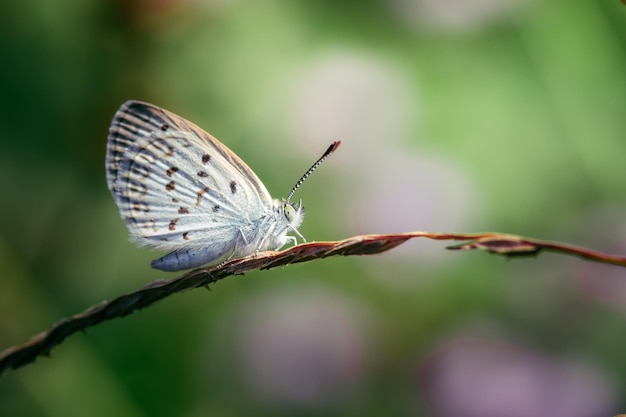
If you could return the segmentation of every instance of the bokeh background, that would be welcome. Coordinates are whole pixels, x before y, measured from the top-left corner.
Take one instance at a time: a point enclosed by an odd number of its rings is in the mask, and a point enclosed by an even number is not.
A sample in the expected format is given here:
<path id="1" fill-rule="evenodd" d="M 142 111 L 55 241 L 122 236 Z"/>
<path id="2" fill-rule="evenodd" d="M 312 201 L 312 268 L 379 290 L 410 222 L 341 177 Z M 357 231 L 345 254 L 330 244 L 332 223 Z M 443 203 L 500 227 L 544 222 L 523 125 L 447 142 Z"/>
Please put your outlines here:
<path id="1" fill-rule="evenodd" d="M 333 139 L 344 144 L 298 191 L 308 211 L 301 232 L 310 240 L 340 239 L 356 234 L 418 230 L 459 232 L 500 231 L 574 243 L 612 252 L 626 253 L 626 6 L 616 0 L 591 2 L 512 0 L 366 0 L 362 1 L 214 0 L 27 0 L 0 5 L 0 192 L 0 349 L 23 342 L 58 320 L 169 275 L 149 269 L 149 261 L 160 254 L 132 246 L 105 183 L 104 158 L 108 124 L 119 104 L 131 98 L 149 101 L 175 112 L 210 131 L 248 162 L 275 197 L 285 196 L 296 180 Z M 480 253 L 446 252 L 439 242 L 413 242 L 381 256 L 329 259 L 230 278 L 211 287 L 213 291 L 197 290 L 174 296 L 141 312 L 97 326 L 60 344 L 51 356 L 0 377 L 0 416 L 290 416 L 597 417 L 626 412 L 626 271 L 557 255 L 510 261 Z"/>

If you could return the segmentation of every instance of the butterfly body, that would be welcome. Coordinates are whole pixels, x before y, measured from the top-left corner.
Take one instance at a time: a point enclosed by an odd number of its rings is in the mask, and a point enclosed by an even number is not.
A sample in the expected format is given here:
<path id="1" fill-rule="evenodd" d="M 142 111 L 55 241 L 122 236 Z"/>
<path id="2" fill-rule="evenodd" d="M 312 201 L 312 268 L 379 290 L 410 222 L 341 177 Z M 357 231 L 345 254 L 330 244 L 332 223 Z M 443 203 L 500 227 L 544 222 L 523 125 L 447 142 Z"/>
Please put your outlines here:
<path id="1" fill-rule="evenodd" d="M 277 250 L 290 241 L 296 244 L 296 238 L 287 234 L 292 231 L 305 240 L 297 230 L 303 220 L 304 210 L 301 204 L 293 204 L 286 200 L 272 199 L 266 188 L 253 171 L 235 154 L 215 138 L 189 121 L 151 104 L 135 101 L 128 101 L 122 105 L 115 115 L 111 124 L 107 145 L 106 174 L 108 186 L 134 243 L 171 252 L 150 264 L 159 270 L 172 271 L 193 268 L 228 257 L 242 256 L 269 249 Z M 318 160 L 317 164 L 339 145 L 336 141 L 333 149 Z M 314 167 L 298 182 L 292 193 Z"/>
<path id="2" fill-rule="evenodd" d="M 249 255 L 257 251 L 272 250 L 278 250 L 290 240 L 296 243 L 296 238 L 288 235 L 290 225 L 296 229 L 302 223 L 302 217 L 297 221 L 289 223 L 282 212 L 285 201 L 273 200 L 275 209 L 254 220 L 246 219 L 240 223 L 235 222 L 228 232 L 216 233 L 198 241 L 199 247 L 186 247 L 174 251 L 162 257 L 151 262 L 152 267 L 166 271 L 173 271 L 192 268 L 216 261 L 225 257 Z"/>

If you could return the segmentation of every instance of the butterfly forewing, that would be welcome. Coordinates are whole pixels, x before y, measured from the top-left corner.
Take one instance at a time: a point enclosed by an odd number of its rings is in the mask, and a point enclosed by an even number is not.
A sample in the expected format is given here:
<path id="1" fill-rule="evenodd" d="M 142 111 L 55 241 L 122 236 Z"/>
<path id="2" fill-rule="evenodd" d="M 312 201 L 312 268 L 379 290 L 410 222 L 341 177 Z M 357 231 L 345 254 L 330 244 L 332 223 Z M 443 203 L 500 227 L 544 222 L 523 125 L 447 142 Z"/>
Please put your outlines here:
<path id="1" fill-rule="evenodd" d="M 272 207 L 272 200 L 266 188 L 250 168 L 230 150 L 206 132 L 193 124 L 165 110 L 149 104 L 130 100 L 120 107 L 111 124 L 107 148 L 107 179 L 108 185 L 133 240 L 137 243 L 163 249 L 177 249 L 183 244 L 187 247 L 200 247 L 216 240 L 226 242 L 236 241 L 240 228 L 251 221 L 261 217 Z"/>

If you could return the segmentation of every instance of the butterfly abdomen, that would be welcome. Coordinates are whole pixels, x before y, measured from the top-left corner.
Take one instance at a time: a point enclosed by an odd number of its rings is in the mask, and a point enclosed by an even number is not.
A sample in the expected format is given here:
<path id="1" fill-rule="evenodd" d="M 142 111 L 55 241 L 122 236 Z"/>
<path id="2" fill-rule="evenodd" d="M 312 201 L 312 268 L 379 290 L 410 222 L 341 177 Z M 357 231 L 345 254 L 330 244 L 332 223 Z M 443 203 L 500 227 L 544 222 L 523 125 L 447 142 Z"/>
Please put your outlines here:
<path id="1" fill-rule="evenodd" d="M 231 253 L 234 248 L 227 246 L 222 245 L 218 246 L 197 248 L 183 249 L 168 253 L 168 254 L 151 262 L 151 267 L 160 270 L 170 272 L 194 268 L 213 262 Z"/>

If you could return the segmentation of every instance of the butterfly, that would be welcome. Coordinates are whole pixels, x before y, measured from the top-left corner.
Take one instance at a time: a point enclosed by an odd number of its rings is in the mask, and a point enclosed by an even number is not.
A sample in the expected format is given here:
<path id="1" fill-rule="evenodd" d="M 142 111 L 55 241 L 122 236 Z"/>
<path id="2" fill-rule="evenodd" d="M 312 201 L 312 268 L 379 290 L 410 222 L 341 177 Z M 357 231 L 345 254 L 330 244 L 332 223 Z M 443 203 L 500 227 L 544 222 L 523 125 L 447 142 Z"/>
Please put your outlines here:
<path id="1" fill-rule="evenodd" d="M 166 110 L 151 104 L 132 100 L 124 103 L 114 116 L 109 130 L 106 153 L 106 177 L 108 186 L 130 235 L 130 240 L 139 245 L 171 252 L 151 262 L 151 267 L 165 271 L 175 271 L 193 268 L 236 256 L 244 256 L 263 250 L 278 250 L 289 242 L 297 244 L 296 236 L 305 241 L 298 229 L 305 217 L 302 202 L 296 204 L 289 201 L 294 193 L 310 174 L 340 145 L 340 141 L 333 142 L 324 153 L 297 182 L 286 199 L 273 199 L 262 182 L 243 160 L 214 137 L 192 123 Z"/>

